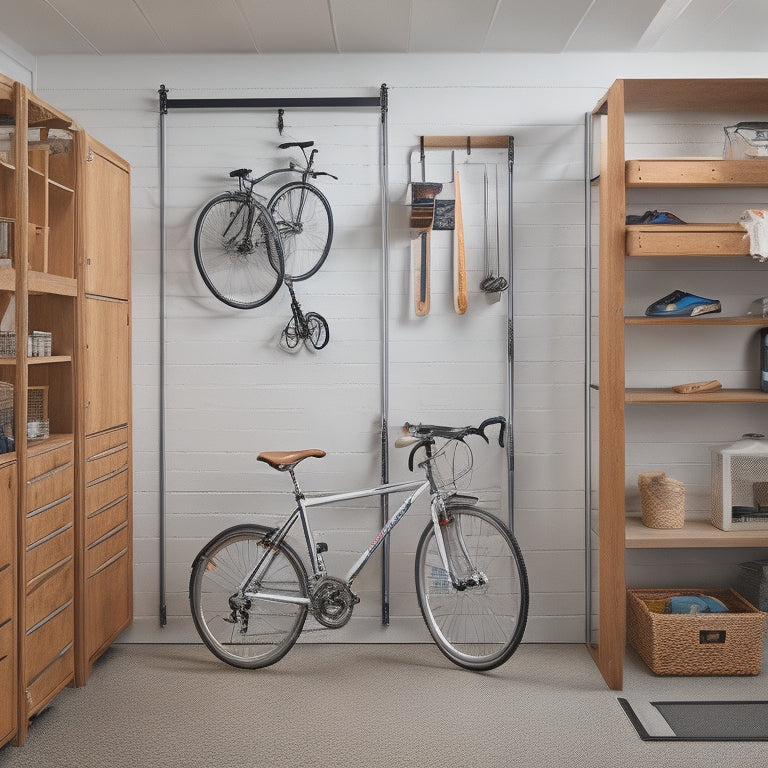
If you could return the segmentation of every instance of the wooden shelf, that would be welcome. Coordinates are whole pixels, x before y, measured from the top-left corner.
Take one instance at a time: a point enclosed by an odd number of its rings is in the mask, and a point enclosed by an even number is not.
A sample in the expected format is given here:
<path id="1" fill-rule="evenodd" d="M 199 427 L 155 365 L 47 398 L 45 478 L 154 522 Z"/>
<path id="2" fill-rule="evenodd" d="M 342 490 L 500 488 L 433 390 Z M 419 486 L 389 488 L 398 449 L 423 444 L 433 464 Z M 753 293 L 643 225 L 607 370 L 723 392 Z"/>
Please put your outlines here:
<path id="1" fill-rule="evenodd" d="M 726 160 L 710 158 L 676 158 L 672 159 L 655 159 L 627 160 L 625 168 L 626 186 L 630 188 L 667 187 L 677 187 L 694 188 L 768 186 L 768 161 L 756 160 Z"/>
<path id="2" fill-rule="evenodd" d="M 698 403 L 768 403 L 768 392 L 752 389 L 723 389 L 716 391 L 683 394 L 677 393 L 668 388 L 653 389 L 649 388 L 626 389 L 625 398 L 625 404 L 675 404 Z"/>
<path id="3" fill-rule="evenodd" d="M 768 318 L 754 315 L 738 316 L 729 316 L 715 313 L 693 317 L 664 317 L 628 316 L 624 318 L 625 325 L 658 325 L 667 326 L 690 325 L 721 326 L 741 326 L 764 327 L 768 326 Z"/>
<path id="4" fill-rule="evenodd" d="M 28 289 L 30 293 L 43 293 L 77 297 L 77 279 L 46 273 L 38 272 L 30 270 L 28 274 Z"/>
<path id="5" fill-rule="evenodd" d="M 707 224 L 663 225 L 627 225 L 626 230 L 626 255 L 632 257 L 668 257 L 691 256 L 720 257 L 742 257 L 749 256 L 749 241 L 746 230 L 738 223 L 713 223 Z"/>
<path id="6" fill-rule="evenodd" d="M 72 357 L 67 355 L 56 355 L 58 356 L 36 357 L 30 357 L 26 358 L 26 365 L 36 365 L 56 363 L 68 363 L 72 362 Z M 0 357 L 0 365 L 16 365 L 16 358 L 6 358 Z"/>
<path id="7" fill-rule="evenodd" d="M 722 531 L 711 524 L 708 520 L 700 519 L 686 520 L 682 529 L 655 529 L 644 526 L 639 517 L 626 517 L 626 549 L 661 548 L 727 548 L 764 547 L 768 546 L 768 530 L 730 531 Z"/>

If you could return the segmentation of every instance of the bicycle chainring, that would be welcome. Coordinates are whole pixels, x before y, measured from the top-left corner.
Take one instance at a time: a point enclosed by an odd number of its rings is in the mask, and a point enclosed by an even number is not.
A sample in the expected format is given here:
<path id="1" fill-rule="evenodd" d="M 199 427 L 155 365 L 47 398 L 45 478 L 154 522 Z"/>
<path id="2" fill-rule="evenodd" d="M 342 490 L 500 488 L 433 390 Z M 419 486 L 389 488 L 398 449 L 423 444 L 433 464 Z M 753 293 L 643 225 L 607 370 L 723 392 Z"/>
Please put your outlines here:
<path id="1" fill-rule="evenodd" d="M 351 617 L 354 605 L 359 602 L 359 597 L 352 592 L 346 583 L 335 577 L 323 576 L 317 583 L 312 591 L 311 598 L 311 610 L 317 621 L 328 628 L 338 628 L 344 626 Z"/>

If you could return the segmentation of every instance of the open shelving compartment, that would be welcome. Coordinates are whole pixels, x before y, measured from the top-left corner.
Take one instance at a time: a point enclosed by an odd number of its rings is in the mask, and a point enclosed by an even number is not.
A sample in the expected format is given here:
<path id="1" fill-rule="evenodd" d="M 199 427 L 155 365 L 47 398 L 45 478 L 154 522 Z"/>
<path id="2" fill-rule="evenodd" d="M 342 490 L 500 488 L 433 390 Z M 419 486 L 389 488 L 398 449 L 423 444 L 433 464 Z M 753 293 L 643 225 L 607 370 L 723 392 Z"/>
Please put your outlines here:
<path id="1" fill-rule="evenodd" d="M 754 200 L 765 200 L 768 190 L 768 161 L 695 157 L 698 138 L 686 142 L 676 124 L 672 139 L 655 141 L 683 112 L 691 124 L 701 119 L 707 129 L 722 120 L 758 119 L 768 103 L 768 79 L 653 80 L 617 80 L 588 118 L 587 218 L 590 266 L 593 236 L 599 260 L 589 267 L 589 281 L 597 281 L 599 310 L 587 314 L 587 397 L 588 461 L 586 502 L 594 559 L 590 561 L 590 596 L 594 590 L 600 627 L 587 638 L 595 660 L 610 688 L 621 689 L 626 638 L 626 551 L 642 549 L 742 549 L 768 546 L 768 531 L 721 531 L 711 525 L 703 508 L 708 501 L 704 487 L 706 429 L 700 425 L 709 421 L 717 425 L 765 420 L 768 394 L 759 389 L 758 357 L 749 353 L 758 330 L 768 326 L 768 318 L 747 315 L 731 295 L 753 289 L 754 296 L 768 294 L 768 281 L 762 283 L 760 268 L 749 256 L 749 242 L 736 214 L 725 219 L 708 215 L 725 209 L 730 194 L 744 208 L 768 206 L 742 203 L 754 189 Z M 687 461 L 695 478 L 692 509 L 682 530 L 649 529 L 640 522 L 637 494 L 632 491 L 633 476 L 644 461 L 659 470 L 675 451 L 684 451 L 698 441 L 699 446 L 675 464 L 683 472 Z M 708 296 L 724 294 L 722 314 L 671 318 L 647 317 L 641 314 L 645 306 L 674 287 Z M 668 225 L 627 225 L 624 217 L 645 207 L 671 210 L 669 200 L 683 200 L 684 220 L 703 218 L 699 223 Z M 721 377 L 725 386 L 719 391 L 682 395 L 671 390 L 672 384 Z M 723 363 L 709 345 L 722 344 L 734 356 L 753 361 L 743 365 Z M 685 147 L 684 157 L 630 158 L 659 143 L 662 155 Z M 640 124 L 641 140 L 627 130 L 629 116 Z M 659 440 L 660 456 L 650 455 L 654 437 Z M 596 153 L 592 138 L 599 133 L 600 151 Z M 738 434 L 725 433 L 719 440 L 736 439 Z M 664 112 L 675 116 L 637 115 Z M 600 226 L 592 226 L 595 213 Z"/>

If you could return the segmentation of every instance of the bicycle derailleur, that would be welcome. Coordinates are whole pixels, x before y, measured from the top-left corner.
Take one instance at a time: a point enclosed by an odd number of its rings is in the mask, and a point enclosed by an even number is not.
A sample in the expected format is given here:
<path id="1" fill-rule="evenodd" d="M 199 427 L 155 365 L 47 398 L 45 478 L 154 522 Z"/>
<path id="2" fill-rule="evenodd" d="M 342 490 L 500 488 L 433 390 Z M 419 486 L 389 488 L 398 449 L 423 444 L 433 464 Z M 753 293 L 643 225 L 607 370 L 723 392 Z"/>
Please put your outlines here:
<path id="1" fill-rule="evenodd" d="M 360 598 L 351 591 L 348 585 L 338 578 L 328 576 L 324 576 L 317 581 L 311 593 L 311 611 L 318 622 L 328 628 L 339 628 L 345 625 L 351 617 L 354 605 L 360 602 Z"/>

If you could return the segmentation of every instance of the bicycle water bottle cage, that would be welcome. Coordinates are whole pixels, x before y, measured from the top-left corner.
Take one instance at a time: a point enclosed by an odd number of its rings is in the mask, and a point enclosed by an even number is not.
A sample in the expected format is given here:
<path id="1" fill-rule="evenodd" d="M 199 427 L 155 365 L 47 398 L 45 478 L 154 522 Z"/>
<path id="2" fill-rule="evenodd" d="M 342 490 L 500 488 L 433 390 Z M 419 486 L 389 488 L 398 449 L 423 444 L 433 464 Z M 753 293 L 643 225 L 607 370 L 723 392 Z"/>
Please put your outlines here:
<path id="1" fill-rule="evenodd" d="M 244 179 L 251 173 L 251 169 L 240 168 L 240 169 L 234 170 L 229 173 L 230 177 L 236 177 Z"/>
<path id="2" fill-rule="evenodd" d="M 288 149 L 294 147 L 298 147 L 302 149 L 308 148 L 314 146 L 314 141 L 308 141 L 304 142 L 292 142 L 284 143 L 277 146 L 281 149 Z"/>

